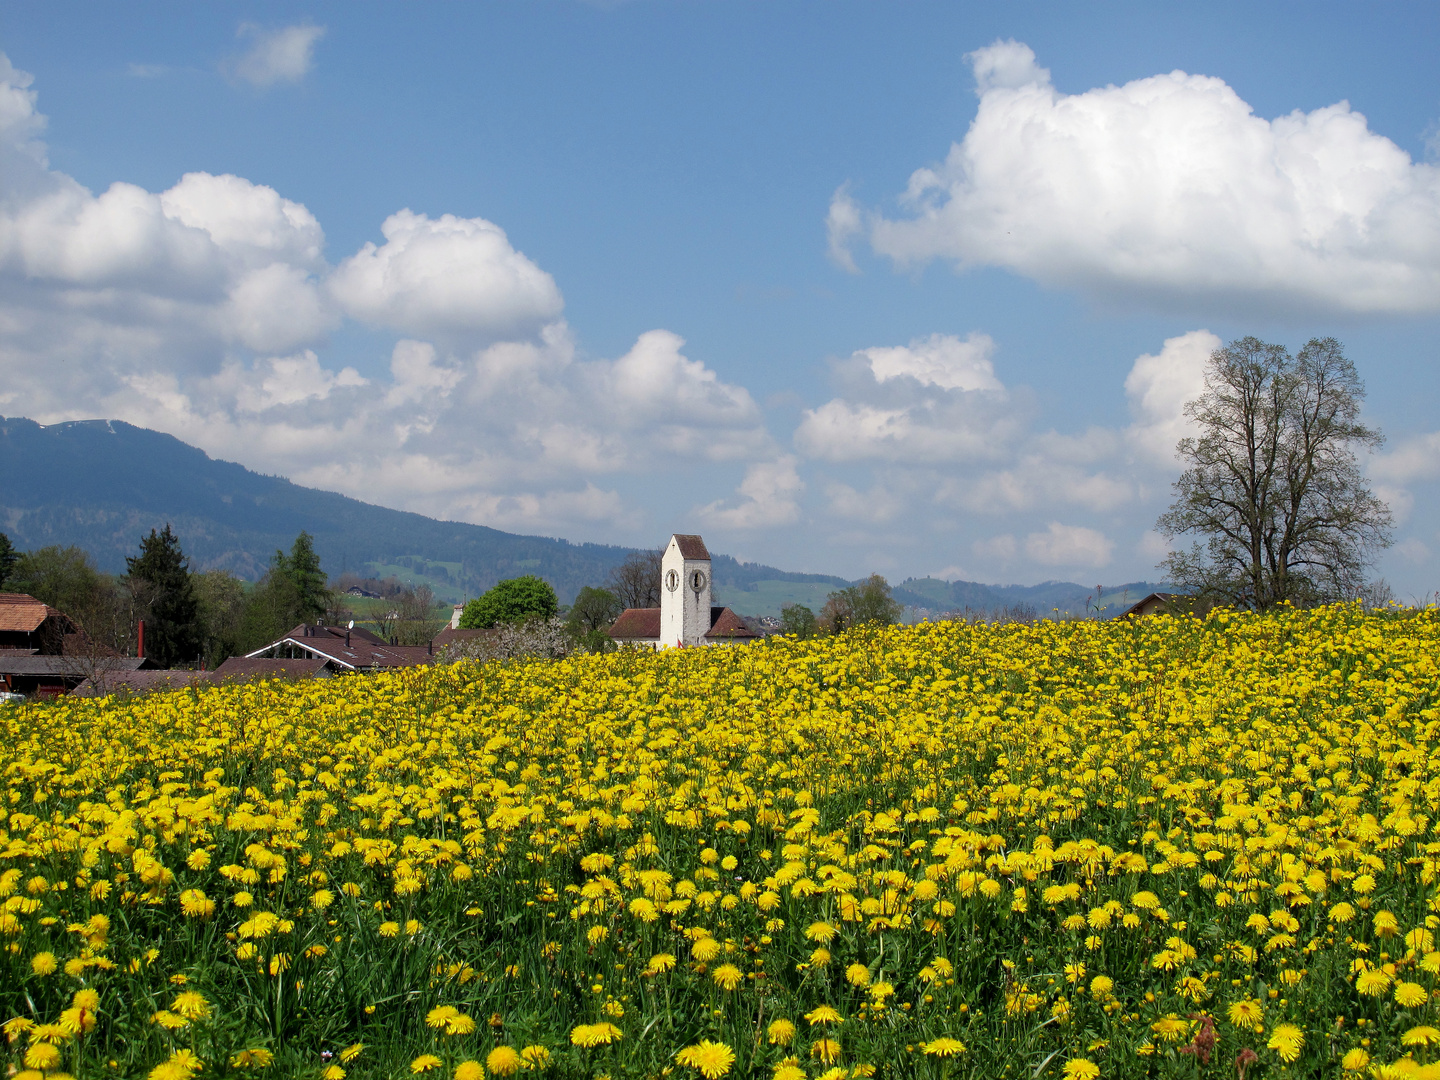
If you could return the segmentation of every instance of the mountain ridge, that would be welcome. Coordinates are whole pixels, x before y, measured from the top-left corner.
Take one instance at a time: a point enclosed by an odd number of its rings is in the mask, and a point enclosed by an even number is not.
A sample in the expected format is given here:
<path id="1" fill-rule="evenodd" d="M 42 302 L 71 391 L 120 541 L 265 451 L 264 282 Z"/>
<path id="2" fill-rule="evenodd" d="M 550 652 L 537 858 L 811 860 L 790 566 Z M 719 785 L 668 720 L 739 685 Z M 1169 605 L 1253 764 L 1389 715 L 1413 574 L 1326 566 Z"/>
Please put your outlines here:
<path id="1" fill-rule="evenodd" d="M 196 569 L 222 568 L 252 581 L 264 573 L 275 550 L 287 548 L 302 529 L 310 533 L 327 572 L 398 572 L 431 585 L 442 601 L 477 595 L 500 579 L 533 572 L 551 582 L 565 603 L 583 586 L 599 584 L 634 548 L 509 533 L 486 526 L 435 519 L 296 484 L 218 459 L 170 435 L 115 420 L 88 420 L 42 425 L 30 419 L 0 417 L 0 527 L 20 549 L 73 544 L 88 550 L 101 570 L 121 573 L 143 535 L 170 522 Z M 1059 605 L 1065 611 L 1083 610 L 1084 587 L 1063 581 L 1033 586 L 991 586 L 973 582 L 936 583 L 936 579 L 912 578 L 895 587 L 895 598 L 910 607 L 937 610 L 958 608 L 989 609 L 1029 603 L 1042 615 Z M 773 613 L 786 595 L 814 605 L 831 589 L 852 584 L 840 576 L 788 571 L 713 554 L 713 576 L 722 601 L 747 614 Z"/>

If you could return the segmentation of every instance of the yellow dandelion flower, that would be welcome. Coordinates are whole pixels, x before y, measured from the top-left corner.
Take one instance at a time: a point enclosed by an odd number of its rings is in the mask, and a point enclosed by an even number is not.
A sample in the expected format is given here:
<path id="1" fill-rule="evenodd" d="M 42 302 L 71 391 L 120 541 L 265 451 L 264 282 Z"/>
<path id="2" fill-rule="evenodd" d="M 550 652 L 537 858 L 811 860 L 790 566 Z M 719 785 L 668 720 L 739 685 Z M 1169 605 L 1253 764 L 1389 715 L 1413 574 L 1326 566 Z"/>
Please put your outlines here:
<path id="1" fill-rule="evenodd" d="M 836 928 L 828 922 L 818 921 L 810 924 L 805 933 L 806 938 L 821 945 L 828 945 L 837 933 Z"/>
<path id="2" fill-rule="evenodd" d="M 1370 1054 L 1362 1048 L 1356 1047 L 1346 1052 L 1341 1059 L 1341 1066 L 1344 1071 L 1351 1072 L 1363 1072 L 1370 1063 Z"/>
<path id="3" fill-rule="evenodd" d="M 1098 1065 L 1088 1059 L 1080 1058 L 1074 1058 L 1066 1062 L 1063 1070 L 1064 1080 L 1096 1080 L 1100 1075 L 1101 1070 Z"/>
<path id="4" fill-rule="evenodd" d="M 410 1064 L 410 1071 L 415 1074 L 427 1072 L 442 1067 L 442 1062 L 440 1058 L 432 1054 L 424 1054 L 414 1058 Z"/>
<path id="5" fill-rule="evenodd" d="M 1395 1002 L 1405 1008 L 1415 1008 L 1424 1004 L 1428 999 L 1428 993 L 1422 985 L 1414 982 L 1407 981 L 1399 983 L 1395 988 L 1394 995 Z"/>
<path id="6" fill-rule="evenodd" d="M 176 996 L 171 1006 L 171 1010 L 190 1021 L 197 1021 L 207 1018 L 210 1013 L 210 1007 L 203 995 L 195 991 L 186 991 Z"/>
<path id="7" fill-rule="evenodd" d="M 1388 990 L 1392 983 L 1392 977 L 1381 968 L 1369 968 L 1360 972 L 1356 979 L 1356 989 L 1360 994 L 1375 997 L 1383 996 Z"/>
<path id="8" fill-rule="evenodd" d="M 1401 1040 L 1403 1045 L 1410 1046 L 1440 1046 L 1440 1030 L 1435 1027 L 1426 1025 L 1412 1028 L 1405 1032 Z"/>
<path id="9" fill-rule="evenodd" d="M 1284 1062 L 1288 1064 L 1297 1060 L 1304 1045 L 1304 1034 L 1301 1028 L 1294 1024 L 1283 1023 L 1276 1026 L 1267 1043 L 1268 1048 L 1276 1051 Z"/>
<path id="10" fill-rule="evenodd" d="M 768 1026 L 767 1037 L 770 1044 L 781 1046 L 788 1046 L 794 1039 L 796 1032 L 796 1028 L 793 1022 L 787 1019 L 782 1018 L 774 1021 Z"/>
<path id="11" fill-rule="evenodd" d="M 792 1063 L 783 1063 L 774 1070 L 772 1080 L 806 1080 L 806 1075 L 803 1069 Z"/>
<path id="12" fill-rule="evenodd" d="M 524 1068 L 525 1063 L 518 1052 L 510 1045 L 496 1046 L 486 1057 L 485 1066 L 490 1073 L 501 1076 L 510 1076 Z"/>
<path id="13" fill-rule="evenodd" d="M 840 1041 L 827 1037 L 817 1040 L 811 1047 L 811 1056 L 819 1058 L 822 1063 L 826 1065 L 834 1064 L 838 1059 L 842 1051 Z"/>
<path id="14" fill-rule="evenodd" d="M 54 973 L 58 967 L 58 961 L 53 953 L 45 951 L 34 954 L 31 960 L 32 972 L 38 976 L 47 976 Z"/>
<path id="15" fill-rule="evenodd" d="M 347 1070 L 342 1066 L 336 1063 L 331 1063 L 325 1068 L 321 1074 L 322 1080 L 344 1080 L 347 1075 Z"/>
<path id="16" fill-rule="evenodd" d="M 703 1040 L 698 1043 L 684 1048 L 677 1053 L 675 1059 L 678 1064 L 695 1069 L 707 1080 L 714 1080 L 728 1074 L 736 1059 L 735 1054 L 727 1043 Z"/>
<path id="17" fill-rule="evenodd" d="M 160 1010 L 153 1014 L 152 1022 L 167 1030 L 179 1030 L 189 1025 L 189 1020 L 183 1016 L 171 1012 L 167 1010 Z"/>
<path id="18" fill-rule="evenodd" d="M 365 1050 L 365 1043 L 355 1043 L 341 1050 L 337 1056 L 341 1062 L 348 1063 L 352 1061 L 356 1058 Z"/>
<path id="19" fill-rule="evenodd" d="M 712 972 L 713 981 L 723 989 L 729 991 L 735 990 L 744 980 L 743 972 L 735 965 L 726 963 L 717 967 Z"/>
<path id="20" fill-rule="evenodd" d="M 961 1040 L 950 1037 L 940 1037 L 926 1043 L 921 1044 L 922 1051 L 927 1055 L 941 1057 L 957 1056 L 966 1052 L 966 1047 Z"/>
<path id="21" fill-rule="evenodd" d="M 822 1005 L 804 1015 L 809 1025 L 826 1024 L 837 1024 L 843 1022 L 843 1016 L 830 1005 Z"/>
<path id="22" fill-rule="evenodd" d="M 578 1025 L 571 1031 L 571 1040 L 573 1044 L 585 1048 L 592 1048 L 609 1044 L 621 1038 L 624 1033 L 613 1024 L 606 1022 L 590 1025 Z"/>
<path id="23" fill-rule="evenodd" d="M 62 1059 L 61 1050 L 51 1043 L 43 1042 L 36 1042 L 29 1047 L 24 1056 L 24 1062 L 29 1068 L 49 1071 L 58 1067 Z"/>
<path id="24" fill-rule="evenodd" d="M 702 963 L 708 963 L 720 955 L 722 945 L 713 938 L 705 937 L 694 942 L 691 950 L 692 958 L 696 961 Z"/>
<path id="25" fill-rule="evenodd" d="M 531 1069 L 542 1070 L 549 1065 L 551 1057 L 550 1051 L 544 1045 L 530 1045 L 523 1048 L 520 1053 L 522 1058 Z"/>
<path id="26" fill-rule="evenodd" d="M 230 1056 L 229 1063 L 232 1068 L 241 1069 L 254 1069 L 268 1067 L 273 1061 L 273 1052 L 263 1048 L 253 1048 L 240 1051 Z"/>
<path id="27" fill-rule="evenodd" d="M 485 1073 L 484 1067 L 476 1060 L 466 1060 L 459 1063 L 453 1071 L 453 1080 L 483 1080 Z"/>
<path id="28" fill-rule="evenodd" d="M 846 968 L 845 975 L 846 981 L 857 987 L 863 988 L 868 986 L 871 980 L 868 968 L 864 965 L 857 962 L 850 965 Z"/>
<path id="29" fill-rule="evenodd" d="M 1163 1040 L 1172 1042 L 1180 1040 L 1189 1030 L 1188 1022 L 1171 1014 L 1151 1024 L 1150 1028 L 1152 1032 Z"/>
<path id="30" fill-rule="evenodd" d="M 1264 1008 L 1261 1002 L 1247 998 L 1230 1005 L 1227 1014 L 1230 1023 L 1244 1030 L 1255 1031 L 1262 1022 L 1264 1015 Z"/>

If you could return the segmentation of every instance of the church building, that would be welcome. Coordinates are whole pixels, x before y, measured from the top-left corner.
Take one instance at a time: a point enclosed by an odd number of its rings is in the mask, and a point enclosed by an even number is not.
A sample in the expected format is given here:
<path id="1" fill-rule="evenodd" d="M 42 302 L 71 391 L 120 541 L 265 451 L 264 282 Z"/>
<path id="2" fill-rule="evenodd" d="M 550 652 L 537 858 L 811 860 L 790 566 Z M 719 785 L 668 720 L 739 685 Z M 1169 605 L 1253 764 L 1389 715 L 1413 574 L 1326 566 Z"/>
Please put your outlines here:
<path id="1" fill-rule="evenodd" d="M 661 606 L 657 608 L 631 608 L 624 611 L 607 632 L 617 643 L 658 649 L 724 643 L 742 643 L 759 638 L 730 607 L 712 605 L 711 558 L 700 535 L 673 534 L 663 554 L 661 569 Z"/>

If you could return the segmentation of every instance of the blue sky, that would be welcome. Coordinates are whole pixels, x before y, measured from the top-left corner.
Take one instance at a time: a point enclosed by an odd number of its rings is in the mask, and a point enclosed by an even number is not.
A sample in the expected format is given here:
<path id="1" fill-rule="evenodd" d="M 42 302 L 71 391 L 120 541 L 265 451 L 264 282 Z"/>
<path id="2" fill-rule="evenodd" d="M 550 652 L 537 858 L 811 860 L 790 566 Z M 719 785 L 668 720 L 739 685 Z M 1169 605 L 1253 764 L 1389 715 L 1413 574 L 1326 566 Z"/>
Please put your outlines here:
<path id="1" fill-rule="evenodd" d="M 658 544 L 671 530 L 702 531 L 714 548 L 796 569 L 1013 581 L 1152 579 L 1164 545 L 1150 530 L 1178 470 L 1165 448 L 1183 430 L 1177 410 L 1211 346 L 1247 333 L 1297 346 L 1315 335 L 1339 337 L 1369 385 L 1368 415 L 1390 442 L 1366 467 L 1401 522 L 1380 570 L 1404 598 L 1440 589 L 1440 442 L 1435 348 L 1440 322 L 1440 73 L 1434 5 L 555 4 L 0 5 L 0 50 L 6 55 L 0 239 L 0 412 L 51 421 L 105 415 L 169 431 L 217 456 L 392 506 L 519 531 L 632 544 Z"/>

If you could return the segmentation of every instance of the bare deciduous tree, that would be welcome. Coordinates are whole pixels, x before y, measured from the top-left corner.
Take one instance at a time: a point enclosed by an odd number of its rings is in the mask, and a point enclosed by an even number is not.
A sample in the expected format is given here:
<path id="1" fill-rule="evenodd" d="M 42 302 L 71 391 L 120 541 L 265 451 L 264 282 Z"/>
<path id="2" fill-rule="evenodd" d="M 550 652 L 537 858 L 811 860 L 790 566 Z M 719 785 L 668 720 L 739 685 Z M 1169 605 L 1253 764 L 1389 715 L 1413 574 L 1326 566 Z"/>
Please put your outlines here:
<path id="1" fill-rule="evenodd" d="M 609 588 L 619 600 L 623 608 L 642 608 L 659 607 L 661 602 L 661 562 L 663 555 L 663 549 L 633 552 L 611 572 Z"/>
<path id="2" fill-rule="evenodd" d="M 1378 550 L 1389 544 L 1390 509 L 1370 491 L 1358 467 L 1356 450 L 1381 445 L 1382 435 L 1359 421 L 1364 389 L 1354 367 L 1333 338 L 1313 339 L 1294 357 L 1285 348 L 1247 337 L 1214 352 L 1207 365 L 1204 394 L 1186 405 L 1186 415 L 1200 428 L 1198 436 L 1182 439 L 1176 449 L 1187 467 L 1175 486 L 1176 500 L 1156 525 L 1168 538 L 1191 533 L 1204 541 L 1172 554 L 1161 566 L 1171 582 L 1190 591 L 1243 607 L 1263 609 L 1285 601 L 1300 604 L 1355 597 L 1364 586 L 1364 570 Z"/>

